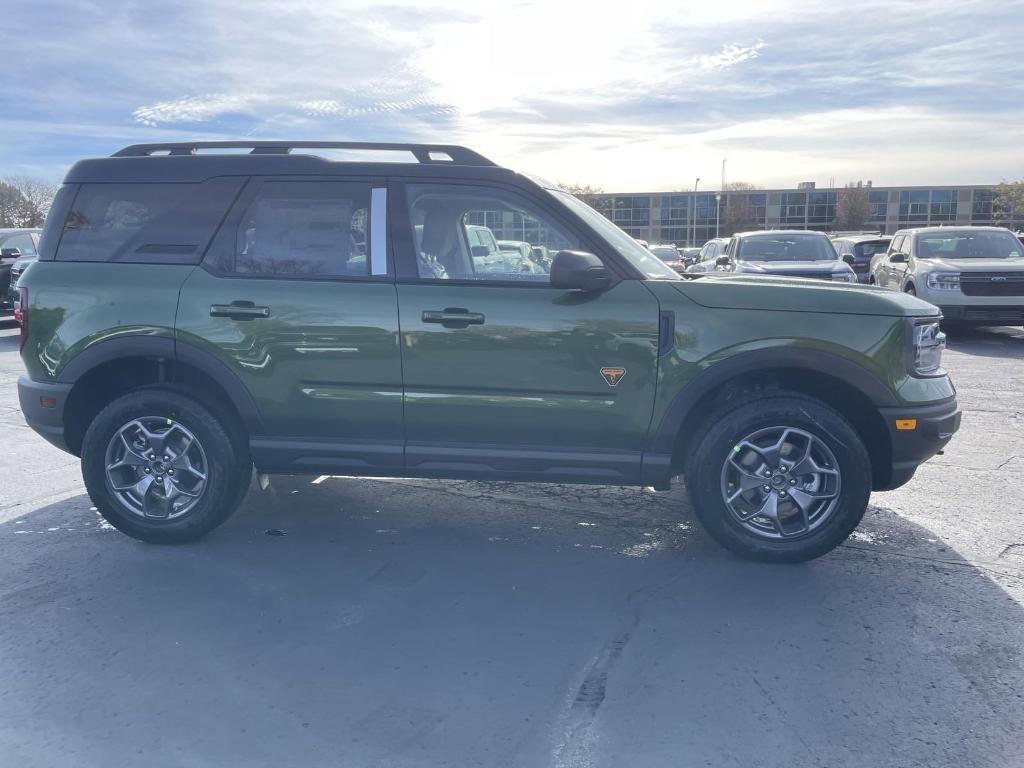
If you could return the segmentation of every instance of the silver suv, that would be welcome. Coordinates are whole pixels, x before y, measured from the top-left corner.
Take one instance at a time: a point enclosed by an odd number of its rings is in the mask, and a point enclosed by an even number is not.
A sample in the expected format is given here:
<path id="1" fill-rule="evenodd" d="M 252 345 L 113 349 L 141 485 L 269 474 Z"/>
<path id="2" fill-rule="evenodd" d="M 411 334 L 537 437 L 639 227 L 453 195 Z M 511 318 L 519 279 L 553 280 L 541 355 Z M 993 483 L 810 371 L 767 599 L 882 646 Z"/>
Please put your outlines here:
<path id="1" fill-rule="evenodd" d="M 1024 325 L 1024 246 L 1009 230 L 998 227 L 933 227 L 903 230 L 894 235 L 887 251 L 876 255 L 871 262 L 869 283 L 916 295 L 940 307 L 946 323 L 970 325 Z"/>

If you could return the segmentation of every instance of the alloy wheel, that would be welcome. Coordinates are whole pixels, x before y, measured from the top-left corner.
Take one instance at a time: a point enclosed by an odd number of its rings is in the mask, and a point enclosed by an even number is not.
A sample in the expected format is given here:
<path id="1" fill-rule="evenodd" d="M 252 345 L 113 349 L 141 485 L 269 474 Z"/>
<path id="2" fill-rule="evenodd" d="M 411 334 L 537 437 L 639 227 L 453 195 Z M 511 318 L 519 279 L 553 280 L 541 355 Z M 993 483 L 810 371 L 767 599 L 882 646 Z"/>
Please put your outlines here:
<path id="1" fill-rule="evenodd" d="M 783 426 L 758 430 L 736 442 L 723 464 L 721 475 L 721 494 L 729 513 L 740 526 L 759 537 L 776 540 L 797 538 L 808 534 L 821 526 L 831 517 L 839 503 L 841 487 L 841 475 L 835 455 L 822 440 L 806 430 Z"/>
<path id="2" fill-rule="evenodd" d="M 162 521 L 180 518 L 192 510 L 202 497 L 207 487 L 209 466 L 203 446 L 192 432 L 174 420 L 166 417 L 148 416 L 131 420 L 115 432 L 108 444 L 105 460 L 107 486 L 119 503 L 129 512 L 148 521 Z"/>

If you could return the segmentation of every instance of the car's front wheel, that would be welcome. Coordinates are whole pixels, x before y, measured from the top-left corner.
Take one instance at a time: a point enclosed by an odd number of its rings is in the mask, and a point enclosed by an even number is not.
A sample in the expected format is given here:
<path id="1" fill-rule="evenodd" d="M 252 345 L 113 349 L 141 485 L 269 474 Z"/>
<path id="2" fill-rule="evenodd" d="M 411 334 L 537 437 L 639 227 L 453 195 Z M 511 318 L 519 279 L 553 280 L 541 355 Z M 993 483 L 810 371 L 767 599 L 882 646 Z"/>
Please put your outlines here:
<path id="1" fill-rule="evenodd" d="M 151 387 L 127 394 L 110 403 L 95 417 L 87 431 L 82 446 L 82 472 L 89 495 L 104 518 L 124 534 L 152 543 L 180 543 L 199 539 L 227 519 L 240 502 L 251 475 L 251 464 L 241 448 L 230 437 L 223 423 L 203 405 L 176 391 Z"/>
<path id="2" fill-rule="evenodd" d="M 871 463 L 861 438 L 845 418 L 821 401 L 796 393 L 758 394 L 739 406 L 728 406 L 709 416 L 695 442 L 686 467 L 686 481 L 697 515 L 708 532 L 721 545 L 750 559 L 780 562 L 801 562 L 826 554 L 845 540 L 858 525 L 867 506 L 871 488 Z"/>

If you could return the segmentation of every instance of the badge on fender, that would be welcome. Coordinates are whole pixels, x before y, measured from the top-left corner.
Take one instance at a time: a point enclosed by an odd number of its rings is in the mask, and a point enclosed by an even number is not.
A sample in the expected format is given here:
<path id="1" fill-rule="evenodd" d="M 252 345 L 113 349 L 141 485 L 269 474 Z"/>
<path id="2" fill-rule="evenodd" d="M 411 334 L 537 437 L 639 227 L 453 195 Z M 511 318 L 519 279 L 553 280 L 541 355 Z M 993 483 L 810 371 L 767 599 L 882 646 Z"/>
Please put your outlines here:
<path id="1" fill-rule="evenodd" d="M 615 387 L 624 376 L 626 373 L 626 369 L 619 367 L 604 367 L 599 370 L 601 375 L 609 387 Z"/>

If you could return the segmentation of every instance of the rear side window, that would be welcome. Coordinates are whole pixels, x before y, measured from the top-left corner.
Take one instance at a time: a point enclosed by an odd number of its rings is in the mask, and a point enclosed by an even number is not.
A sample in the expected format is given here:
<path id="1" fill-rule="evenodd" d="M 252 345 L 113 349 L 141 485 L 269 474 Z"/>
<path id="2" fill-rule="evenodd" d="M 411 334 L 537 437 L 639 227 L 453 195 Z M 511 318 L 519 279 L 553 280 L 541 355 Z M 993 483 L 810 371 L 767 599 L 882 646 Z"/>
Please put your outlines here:
<path id="1" fill-rule="evenodd" d="M 243 214 L 236 233 L 233 264 L 227 270 L 246 275 L 299 277 L 365 277 L 370 275 L 370 184 L 324 181 L 268 181 L 263 183 Z"/>
<path id="2" fill-rule="evenodd" d="M 240 178 L 221 178 L 199 183 L 101 183 L 80 185 L 65 219 L 56 258 L 61 261 L 196 264 L 243 182 Z"/>

